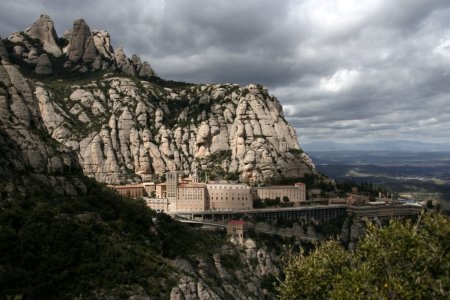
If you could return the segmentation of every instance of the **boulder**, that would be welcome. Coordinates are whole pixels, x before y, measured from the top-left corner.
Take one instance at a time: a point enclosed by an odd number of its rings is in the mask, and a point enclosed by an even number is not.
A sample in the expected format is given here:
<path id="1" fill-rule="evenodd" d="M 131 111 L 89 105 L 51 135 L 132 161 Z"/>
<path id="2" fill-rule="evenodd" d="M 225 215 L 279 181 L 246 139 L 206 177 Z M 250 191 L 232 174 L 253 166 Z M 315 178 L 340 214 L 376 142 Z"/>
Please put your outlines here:
<path id="1" fill-rule="evenodd" d="M 14 43 L 22 43 L 24 42 L 24 38 L 20 32 L 13 32 L 8 38 L 8 40 Z"/>
<path id="2" fill-rule="evenodd" d="M 155 74 L 153 70 L 148 62 L 144 61 L 138 75 L 142 77 L 150 77 L 155 76 Z"/>
<path id="3" fill-rule="evenodd" d="M 20 45 L 16 45 L 15 47 L 14 45 L 13 51 L 14 55 L 19 58 L 22 58 L 24 54 L 25 49 L 21 46 Z"/>
<path id="4" fill-rule="evenodd" d="M 52 66 L 51 62 L 47 55 L 48 54 L 43 54 L 41 55 L 40 55 L 37 61 L 37 64 L 35 69 L 35 73 L 41 75 L 48 75 L 53 73 Z"/>

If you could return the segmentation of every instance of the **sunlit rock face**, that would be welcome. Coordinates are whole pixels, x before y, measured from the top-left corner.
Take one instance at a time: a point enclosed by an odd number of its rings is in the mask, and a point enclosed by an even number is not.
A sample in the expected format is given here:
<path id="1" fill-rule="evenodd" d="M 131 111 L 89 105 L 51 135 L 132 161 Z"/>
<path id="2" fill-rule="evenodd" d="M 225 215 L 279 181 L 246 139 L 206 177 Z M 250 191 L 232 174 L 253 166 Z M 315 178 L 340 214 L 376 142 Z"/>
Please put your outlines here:
<path id="1" fill-rule="evenodd" d="M 213 161 L 226 173 L 237 173 L 243 178 L 260 181 L 282 174 L 286 176 L 300 176 L 315 170 L 308 157 L 300 150 L 295 131 L 285 120 L 279 102 L 260 87 L 253 85 L 243 87 L 228 84 L 216 85 L 191 85 L 180 89 L 162 88 L 148 82 L 129 78 L 111 76 L 97 80 L 83 86 L 75 85 L 67 88 L 67 97 L 60 99 L 52 98 L 51 88 L 43 86 L 37 88 L 39 98 L 44 98 L 41 112 L 46 126 L 54 139 L 78 152 L 84 172 L 100 181 L 111 183 L 123 182 L 129 179 L 136 180 L 132 175 L 149 174 L 161 175 L 168 171 L 180 170 L 188 174 L 200 171 Z M 56 120 L 63 120 L 63 127 L 55 125 Z M 47 108 L 49 105 L 58 109 Z"/>
<path id="2" fill-rule="evenodd" d="M 32 38 L 41 40 L 42 45 L 44 50 L 49 53 L 56 57 L 62 56 L 62 51 L 56 42 L 58 38 L 55 30 L 53 21 L 51 20 L 49 16 L 44 14 L 40 16 L 40 18 L 27 29 L 24 33 Z"/>
<path id="3" fill-rule="evenodd" d="M 58 145 L 76 153 L 78 162 L 85 174 L 105 183 L 118 183 L 139 181 L 142 175 L 160 176 L 168 171 L 181 171 L 186 175 L 202 172 L 221 178 L 231 177 L 256 182 L 262 182 L 277 176 L 301 176 L 315 171 L 313 164 L 307 155 L 300 149 L 295 130 L 285 120 L 280 102 L 261 86 L 252 84 L 244 87 L 234 84 L 191 84 L 163 81 L 155 77 L 155 73 L 147 62 L 142 62 L 138 56 L 127 57 L 123 48 L 113 49 L 110 36 L 105 30 L 91 30 L 83 19 L 74 20 L 72 29 L 65 32 L 63 37 L 57 38 L 51 19 L 44 15 L 24 33 L 14 32 L 8 39 L 8 48 L 0 43 L 1 70 L 3 95 L 14 100 L 2 104 L 4 113 L 12 113 L 19 118 L 20 122 L 38 124 Z M 29 151 L 28 159 L 36 168 L 45 169 L 49 159 L 45 151 L 38 147 Z M 30 68 L 35 74 L 32 80 L 24 77 L 18 69 L 9 63 L 9 58 L 20 61 L 25 69 Z M 83 76 L 90 72 L 89 81 Z"/>

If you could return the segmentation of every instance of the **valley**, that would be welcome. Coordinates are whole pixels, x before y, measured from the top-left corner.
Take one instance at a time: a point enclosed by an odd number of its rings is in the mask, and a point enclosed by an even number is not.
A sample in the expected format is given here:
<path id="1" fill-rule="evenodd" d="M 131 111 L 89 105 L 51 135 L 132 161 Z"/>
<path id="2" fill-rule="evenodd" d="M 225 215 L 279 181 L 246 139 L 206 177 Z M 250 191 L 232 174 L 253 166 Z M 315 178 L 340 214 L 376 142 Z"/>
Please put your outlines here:
<path id="1" fill-rule="evenodd" d="M 450 210 L 450 152 L 411 152 L 401 151 L 397 152 L 385 151 L 316 151 L 310 154 L 315 163 L 317 170 L 335 179 L 339 182 L 344 182 L 348 180 L 358 182 L 369 182 L 386 187 L 390 191 L 419 200 L 438 199 L 445 210 Z"/>

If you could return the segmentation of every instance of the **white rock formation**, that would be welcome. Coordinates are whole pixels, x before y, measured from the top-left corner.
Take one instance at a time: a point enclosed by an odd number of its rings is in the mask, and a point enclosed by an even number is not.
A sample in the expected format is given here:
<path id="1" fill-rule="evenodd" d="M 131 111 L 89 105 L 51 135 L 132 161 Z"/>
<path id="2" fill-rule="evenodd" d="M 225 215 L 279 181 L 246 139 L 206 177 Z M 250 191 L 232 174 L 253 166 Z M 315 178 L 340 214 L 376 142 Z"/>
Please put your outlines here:
<path id="1" fill-rule="evenodd" d="M 85 73 L 94 70 L 107 70 L 124 73 L 128 77 L 113 77 L 110 73 L 89 83 L 70 86 L 60 82 L 56 91 L 38 84 L 32 91 L 23 78 L 14 81 L 17 92 L 11 91 L 11 111 L 20 116 L 20 120 L 26 123 L 42 115 L 43 123 L 52 137 L 70 149 L 78 151 L 79 161 L 85 173 L 103 182 L 114 183 L 138 181 L 141 175 L 161 175 L 167 171 L 180 170 L 187 175 L 207 169 L 233 177 L 239 175 L 242 180 L 261 182 L 276 176 L 301 176 L 306 173 L 314 172 L 314 166 L 308 156 L 300 150 L 295 130 L 285 120 L 280 103 L 261 86 L 252 84 L 244 87 L 234 84 L 175 85 L 168 87 L 142 80 L 155 75 L 148 64 L 135 55 L 128 59 L 122 48 L 112 49 L 110 37 L 106 31 L 92 31 L 82 18 L 74 22 L 73 29 L 63 34 L 69 45 L 63 49 L 69 59 L 65 62 L 50 60 L 53 56 L 47 54 L 25 35 L 18 33 L 11 34 L 8 41 L 19 44 L 14 53 L 19 56 L 40 74 L 49 74 L 54 62 L 53 70 Z M 47 16 L 43 16 L 28 30 L 44 44 L 52 45 L 55 39 L 53 23 Z M 31 115 L 25 108 L 28 104 L 40 109 Z M 0 45 L 2 61 L 8 61 L 5 48 Z M 32 101 L 34 91 L 39 99 L 39 105 Z M 11 72 L 8 76 L 13 80 L 13 73 L 21 73 L 8 67 Z"/>
<path id="2" fill-rule="evenodd" d="M 52 54 L 53 56 L 58 57 L 62 55 L 62 52 L 60 48 L 56 43 L 57 37 L 53 22 L 48 15 L 41 15 L 39 19 L 32 25 L 27 29 L 25 31 L 26 34 L 33 38 L 39 39 L 41 42 L 45 51 Z"/>
<path id="3" fill-rule="evenodd" d="M 126 173 L 160 175 L 170 170 L 183 170 L 188 174 L 215 165 L 222 169 L 226 173 L 238 173 L 251 180 L 260 181 L 280 174 L 298 176 L 310 172 L 314 169 L 309 157 L 300 150 L 295 132 L 284 119 L 281 108 L 276 98 L 269 95 L 260 87 L 252 85 L 242 88 L 235 85 L 217 85 L 189 86 L 183 89 L 160 89 L 143 81 L 139 88 L 134 81 L 127 78 L 110 77 L 90 85 L 69 87 L 67 97 L 71 101 L 63 105 L 70 110 L 63 114 L 60 110 L 53 112 L 63 118 L 72 116 L 72 122 L 78 120 L 91 136 L 98 134 L 109 137 L 105 146 L 104 139 L 87 138 L 65 123 L 68 130 L 64 139 L 62 132 L 58 132 L 58 140 L 70 147 L 75 140 L 87 149 L 93 149 L 88 144 L 96 142 L 98 149 L 108 149 L 109 155 L 98 155 L 92 160 L 93 151 L 80 152 L 82 166 L 86 174 L 94 176 L 98 180 L 110 183 L 124 182 Z M 44 120 L 49 132 L 54 136 L 55 124 L 47 115 Z M 202 104 L 203 99 L 213 99 L 218 98 L 208 104 Z M 48 111 L 41 110 L 41 114 L 48 115 Z M 170 100 L 175 93 L 176 100 Z"/>
<path id="4" fill-rule="evenodd" d="M 110 59 L 112 59 L 114 54 L 110 40 L 110 36 L 108 32 L 104 30 L 94 30 L 92 33 L 94 44 L 98 52 L 104 57 Z"/>
<path id="5" fill-rule="evenodd" d="M 54 133 L 67 116 L 56 104 L 51 101 L 46 90 L 38 85 L 34 94 L 32 90 L 33 86 L 20 72 L 18 68 L 7 61 L 1 59 L 0 66 L 0 150 L 2 154 L 0 160 L 0 174 L 5 175 L 23 171 L 27 171 L 32 178 L 46 185 L 58 187 L 57 192 L 76 195 L 78 188 L 65 177 L 53 175 L 78 167 L 75 155 L 66 147 L 55 141 L 51 142 L 51 138 L 48 134 L 49 127 Z"/>

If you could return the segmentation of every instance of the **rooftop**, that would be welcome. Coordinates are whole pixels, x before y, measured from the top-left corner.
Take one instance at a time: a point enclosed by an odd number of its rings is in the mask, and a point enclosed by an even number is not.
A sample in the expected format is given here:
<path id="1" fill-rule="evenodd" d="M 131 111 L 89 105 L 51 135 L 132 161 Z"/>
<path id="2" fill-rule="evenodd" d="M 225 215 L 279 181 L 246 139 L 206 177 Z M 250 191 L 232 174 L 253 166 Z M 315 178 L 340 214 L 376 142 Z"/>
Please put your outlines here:
<path id="1" fill-rule="evenodd" d="M 206 185 L 205 184 L 197 183 L 183 183 L 178 185 L 179 188 L 205 188 Z"/>
<path id="2" fill-rule="evenodd" d="M 117 189 L 121 189 L 134 188 L 143 188 L 143 185 L 141 184 L 130 184 L 126 185 L 109 185 L 107 186 L 113 188 Z"/>
<path id="3" fill-rule="evenodd" d="M 255 188 L 260 188 L 264 189 L 264 188 L 268 189 L 273 188 L 297 188 L 297 186 L 291 185 L 272 185 L 268 186 L 264 186 L 258 187 Z"/>

